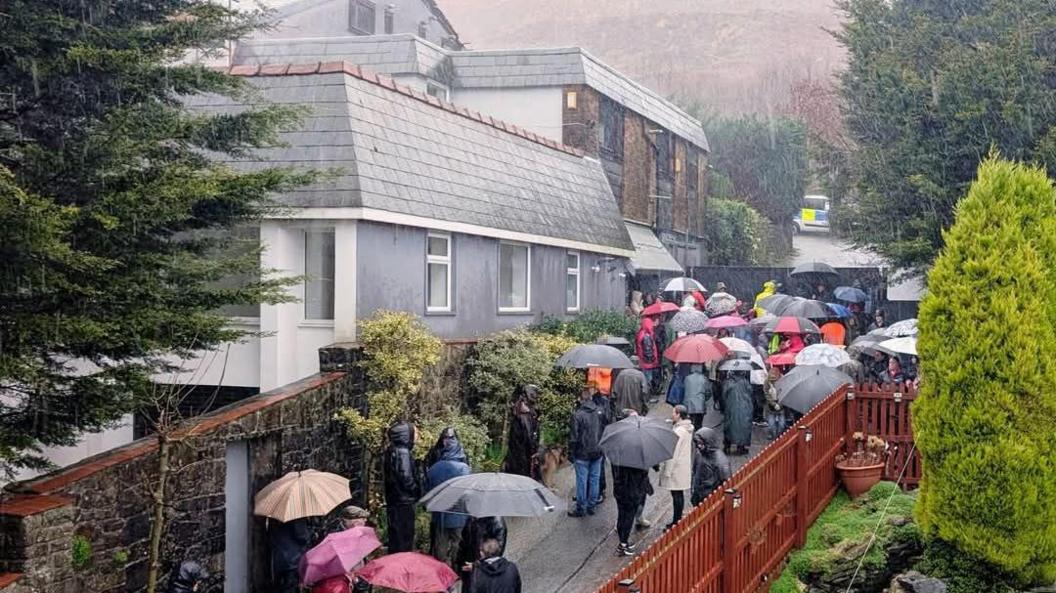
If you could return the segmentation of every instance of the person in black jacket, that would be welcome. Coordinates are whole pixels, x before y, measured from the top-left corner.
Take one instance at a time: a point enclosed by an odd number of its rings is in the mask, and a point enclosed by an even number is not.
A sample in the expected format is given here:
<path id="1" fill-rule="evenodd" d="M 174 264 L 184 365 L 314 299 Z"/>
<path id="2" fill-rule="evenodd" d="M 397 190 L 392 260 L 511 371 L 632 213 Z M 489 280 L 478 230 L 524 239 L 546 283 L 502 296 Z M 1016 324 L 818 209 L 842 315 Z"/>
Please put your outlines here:
<path id="1" fill-rule="evenodd" d="M 704 427 L 694 433 L 693 438 L 694 451 L 693 460 L 691 503 L 694 506 L 698 505 L 732 475 L 732 467 L 720 444 L 721 435 L 709 427 Z"/>
<path id="2" fill-rule="evenodd" d="M 505 521 L 502 517 L 487 516 L 476 518 L 470 518 L 463 529 L 458 558 L 461 564 L 459 568 L 463 591 L 471 591 L 474 574 L 474 563 L 481 558 L 481 551 L 485 542 L 490 540 L 498 543 L 498 556 L 504 555 L 507 538 L 507 527 Z"/>
<path id="3" fill-rule="evenodd" d="M 592 392 L 592 399 L 602 425 L 602 435 L 604 432 L 605 427 L 613 421 L 612 404 L 610 398 L 598 390 L 596 385 L 592 384 L 587 387 Z M 607 487 L 605 472 L 605 458 L 602 454 L 601 461 L 601 465 L 599 473 L 599 485 L 596 498 L 596 504 L 601 504 L 604 500 Z"/>
<path id="4" fill-rule="evenodd" d="M 472 585 L 462 590 L 471 593 L 521 593 L 522 587 L 519 571 L 515 564 L 503 558 L 499 543 L 493 539 L 488 539 L 481 544 L 480 559 L 475 565 L 473 572 Z"/>
<path id="5" fill-rule="evenodd" d="M 415 430 L 412 424 L 400 421 L 392 425 L 388 430 L 389 446 L 385 453 L 384 470 L 386 506 L 388 525 L 388 554 L 409 551 L 413 549 L 415 517 L 414 505 L 421 494 L 414 460 L 411 452 L 415 438 Z"/>
<path id="6" fill-rule="evenodd" d="M 306 517 L 285 522 L 269 521 L 267 532 L 271 556 L 272 581 L 274 585 L 273 591 L 280 593 L 295 593 L 299 586 L 299 566 L 301 558 L 313 543 L 313 532 Z"/>
<path id="7" fill-rule="evenodd" d="M 576 502 L 575 509 L 568 512 L 568 516 L 577 517 L 594 514 L 594 508 L 599 496 L 600 476 L 602 465 L 602 452 L 599 445 L 602 433 L 602 418 L 592 400 L 591 390 L 583 390 L 580 396 L 580 402 L 572 417 L 570 424 L 569 451 L 575 467 L 576 483 Z"/>
<path id="8" fill-rule="evenodd" d="M 506 457 L 504 463 L 505 472 L 539 479 L 537 456 L 540 444 L 540 423 L 535 407 L 538 395 L 538 387 L 534 385 L 525 385 L 511 408 L 511 423 Z"/>
<path id="9" fill-rule="evenodd" d="M 202 589 L 202 584 L 209 576 L 208 572 L 200 565 L 196 562 L 192 561 L 183 561 L 170 579 L 168 593 L 194 593 Z"/>
<path id="10" fill-rule="evenodd" d="M 619 540 L 616 555 L 623 556 L 631 556 L 636 546 L 629 538 L 638 513 L 651 487 L 647 470 L 612 464 L 613 478 L 613 496 L 616 500 L 618 514 L 616 527 Z"/>

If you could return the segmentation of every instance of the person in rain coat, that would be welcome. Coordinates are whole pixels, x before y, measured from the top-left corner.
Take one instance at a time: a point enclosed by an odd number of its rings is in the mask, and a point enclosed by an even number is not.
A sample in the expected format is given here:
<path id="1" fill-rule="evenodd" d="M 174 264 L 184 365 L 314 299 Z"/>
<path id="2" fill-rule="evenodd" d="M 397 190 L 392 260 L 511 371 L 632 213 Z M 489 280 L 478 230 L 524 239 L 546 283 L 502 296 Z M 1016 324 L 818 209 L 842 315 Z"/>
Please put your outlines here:
<path id="1" fill-rule="evenodd" d="M 637 544 L 630 542 L 629 538 L 640 508 L 644 505 L 645 499 L 651 488 L 647 470 L 616 465 L 612 465 L 613 481 L 613 496 L 617 504 L 617 533 L 619 540 L 615 555 L 622 556 L 632 556 Z"/>
<path id="2" fill-rule="evenodd" d="M 503 557 L 498 542 L 492 538 L 483 542 L 480 553 L 481 558 L 475 565 L 472 581 L 472 586 L 464 589 L 469 593 L 522 593 L 522 582 L 517 566 Z"/>
<path id="3" fill-rule="evenodd" d="M 771 280 L 764 283 L 762 291 L 756 295 L 754 303 L 754 309 L 756 317 L 760 317 L 767 312 L 759 306 L 761 300 L 773 295 L 777 293 L 777 286 L 776 282 Z"/>
<path id="4" fill-rule="evenodd" d="M 384 469 L 385 496 L 388 525 L 388 553 L 411 551 L 413 547 L 415 526 L 415 513 L 414 506 L 421 493 L 417 478 L 418 474 L 412 453 L 415 437 L 415 430 L 412 424 L 404 422 L 396 422 L 388 430 L 389 446 L 385 452 Z"/>
<path id="5" fill-rule="evenodd" d="M 505 472 L 539 479 L 538 462 L 538 453 L 540 445 L 540 423 L 538 415 L 535 410 L 535 403 L 538 397 L 538 387 L 534 385 L 527 385 L 521 388 L 521 393 L 516 399 L 511 410 L 512 415 L 508 439 L 507 452 L 504 463 Z"/>
<path id="6" fill-rule="evenodd" d="M 672 519 L 665 529 L 673 527 L 682 517 L 685 501 L 685 492 L 691 488 L 692 470 L 692 446 L 693 424 L 689 419 L 685 406 L 679 405 L 673 408 L 672 414 L 673 430 L 678 437 L 673 456 L 670 460 L 663 462 L 660 467 L 658 484 L 660 488 L 670 491 L 673 505 Z"/>
<path id="7" fill-rule="evenodd" d="M 703 424 L 703 419 L 707 412 L 707 405 L 713 394 L 713 384 L 703 372 L 703 366 L 699 364 L 690 365 L 690 374 L 686 376 L 684 382 L 685 390 L 683 402 L 694 429 L 699 429 Z"/>
<path id="8" fill-rule="evenodd" d="M 807 347 L 802 337 L 798 334 L 782 334 L 780 343 L 779 352 L 786 352 L 795 354 Z"/>
<path id="9" fill-rule="evenodd" d="M 461 444 L 453 427 L 447 427 L 441 434 L 438 443 L 440 450 L 437 461 L 428 468 L 426 475 L 426 491 L 430 490 L 450 479 L 461 476 L 469 475 L 471 471 L 468 462 L 468 457 Z M 432 513 L 430 532 L 431 554 L 439 560 L 448 564 L 457 569 L 457 556 L 462 530 L 467 520 L 467 515 L 452 513 Z"/>
<path id="10" fill-rule="evenodd" d="M 731 372 L 723 385 L 722 391 L 726 445 L 727 449 L 736 447 L 736 453 L 740 455 L 746 454 L 751 443 L 753 406 L 751 386 L 748 379 L 743 372 Z"/>
<path id="11" fill-rule="evenodd" d="M 655 321 L 651 318 L 647 317 L 642 319 L 641 325 L 636 337 L 635 347 L 641 370 L 645 376 L 650 387 L 650 393 L 655 392 L 660 364 L 660 355 L 655 330 Z"/>
<path id="12" fill-rule="evenodd" d="M 695 432 L 693 436 L 693 446 L 694 450 L 693 463 L 691 504 L 696 507 L 732 475 L 732 468 L 728 458 L 721 449 L 718 442 L 720 436 L 713 429 L 705 427 Z"/>
<path id="13" fill-rule="evenodd" d="M 629 358 L 636 368 L 621 370 L 614 380 L 612 391 L 612 401 L 615 419 L 619 420 L 628 416 L 632 411 L 644 417 L 648 412 L 647 400 L 649 391 L 649 385 L 642 371 L 638 369 L 640 362 L 636 355 Z"/>
<path id="14" fill-rule="evenodd" d="M 192 561 L 184 561 L 179 566 L 170 579 L 168 593 L 194 593 L 204 589 L 203 584 L 205 580 L 209 578 L 209 574 L 199 563 Z"/>

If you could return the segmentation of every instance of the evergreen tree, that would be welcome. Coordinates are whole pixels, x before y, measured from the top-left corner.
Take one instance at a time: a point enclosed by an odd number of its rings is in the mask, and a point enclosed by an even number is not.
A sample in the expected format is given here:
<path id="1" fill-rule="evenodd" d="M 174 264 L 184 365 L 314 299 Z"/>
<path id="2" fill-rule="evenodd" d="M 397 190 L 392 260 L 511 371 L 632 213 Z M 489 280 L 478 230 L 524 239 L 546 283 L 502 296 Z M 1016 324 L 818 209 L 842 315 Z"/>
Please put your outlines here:
<path id="1" fill-rule="evenodd" d="M 921 272 L 930 265 L 943 244 L 942 230 L 952 224 L 955 205 L 972 181 L 977 165 L 994 146 L 1011 159 L 1056 166 L 1056 80 L 1051 73 L 1056 54 L 1056 14 L 1050 0 L 846 0 L 839 3 L 846 14 L 846 24 L 837 37 L 847 49 L 849 64 L 841 79 L 847 127 L 853 142 L 852 166 L 857 178 L 857 198 L 840 211 L 854 240 L 890 258 L 897 266 Z"/>
<path id="2" fill-rule="evenodd" d="M 929 290 L 920 310 L 921 393 L 912 410 L 916 443 L 922 454 L 925 472 L 916 514 L 924 531 L 1020 576 L 1026 581 L 1051 584 L 1056 578 L 1056 428 L 1056 242 L 1056 192 L 1043 170 L 991 159 L 980 166 L 978 179 L 956 209 L 956 222 L 945 235 L 946 245 L 929 275 Z"/>
<path id="3" fill-rule="evenodd" d="M 182 107 L 180 97 L 202 92 L 245 96 L 246 82 L 182 60 L 193 52 L 207 52 L 260 26 L 262 14 L 233 11 L 206 0 L 4 0 L 0 8 L 0 239 L 0 470 L 39 463 L 40 447 L 73 444 L 81 431 L 99 429 L 135 407 L 138 396 L 149 397 L 151 376 L 164 368 L 164 354 L 186 355 L 240 337 L 217 311 L 222 306 L 282 300 L 286 281 L 267 277 L 224 289 L 221 278 L 252 274 L 259 262 L 259 252 L 233 254 L 231 228 L 254 223 L 271 208 L 266 196 L 309 180 L 306 174 L 274 169 L 241 173 L 208 160 L 208 152 L 240 155 L 277 141 L 277 129 L 296 116 L 288 110 L 266 107 L 232 115 L 193 114 Z"/>

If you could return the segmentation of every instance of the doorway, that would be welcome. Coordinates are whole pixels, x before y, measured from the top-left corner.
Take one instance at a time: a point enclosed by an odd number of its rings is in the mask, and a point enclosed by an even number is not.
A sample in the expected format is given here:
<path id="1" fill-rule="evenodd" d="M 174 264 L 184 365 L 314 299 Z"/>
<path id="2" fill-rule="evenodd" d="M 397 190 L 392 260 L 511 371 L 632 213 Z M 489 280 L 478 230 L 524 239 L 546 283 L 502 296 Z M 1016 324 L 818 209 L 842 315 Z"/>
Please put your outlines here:
<path id="1" fill-rule="evenodd" d="M 250 544 L 250 518 L 252 513 L 250 492 L 248 442 L 243 440 L 230 442 L 226 445 L 225 506 L 225 520 L 224 589 L 225 593 L 249 593 Z"/>

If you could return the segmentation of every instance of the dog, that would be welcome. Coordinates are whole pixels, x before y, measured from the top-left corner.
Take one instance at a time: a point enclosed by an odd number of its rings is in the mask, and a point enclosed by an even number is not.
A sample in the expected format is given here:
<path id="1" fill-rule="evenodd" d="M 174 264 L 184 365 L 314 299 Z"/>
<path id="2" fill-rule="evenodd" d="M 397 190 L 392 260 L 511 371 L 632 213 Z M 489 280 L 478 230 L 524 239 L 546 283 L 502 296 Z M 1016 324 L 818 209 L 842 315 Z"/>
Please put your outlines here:
<path id="1" fill-rule="evenodd" d="M 554 477 L 557 471 L 568 462 L 564 447 L 552 445 L 547 447 L 538 454 L 539 462 L 539 473 L 542 483 L 549 489 L 554 490 L 555 486 Z"/>

